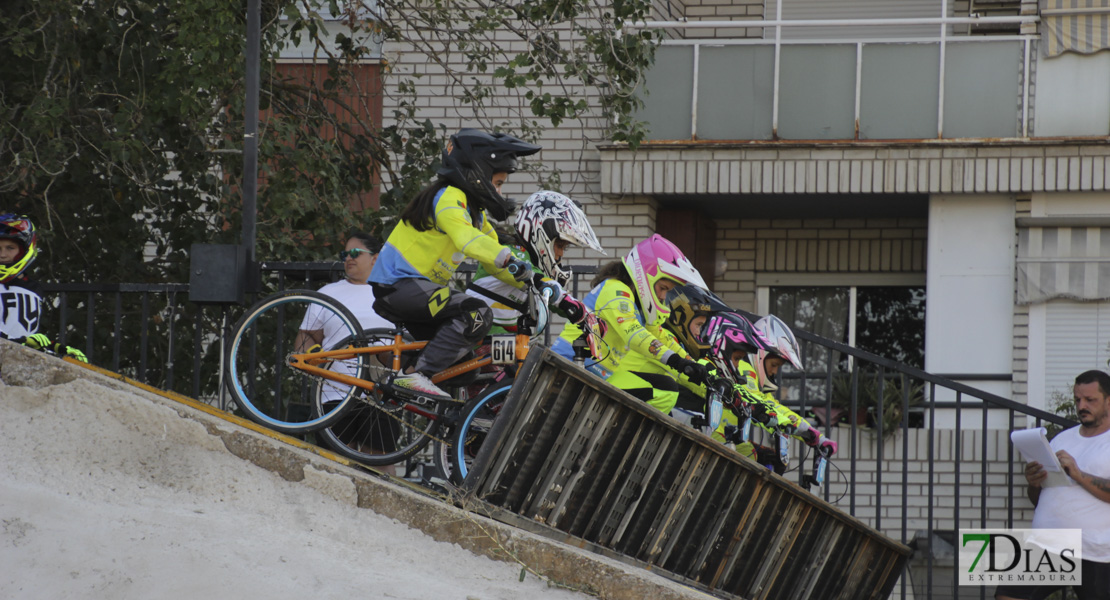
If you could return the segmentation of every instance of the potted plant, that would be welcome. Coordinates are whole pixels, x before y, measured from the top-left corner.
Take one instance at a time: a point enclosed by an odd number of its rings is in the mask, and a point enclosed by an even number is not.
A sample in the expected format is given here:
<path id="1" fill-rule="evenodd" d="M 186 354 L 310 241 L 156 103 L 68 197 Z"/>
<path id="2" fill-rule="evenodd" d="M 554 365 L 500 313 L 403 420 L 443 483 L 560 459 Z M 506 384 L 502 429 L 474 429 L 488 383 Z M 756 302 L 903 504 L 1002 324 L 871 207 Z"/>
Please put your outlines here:
<path id="1" fill-rule="evenodd" d="M 921 382 L 914 382 L 897 373 L 886 374 L 880 379 L 878 372 L 857 372 L 855 380 L 856 404 L 856 423 L 860 426 L 874 429 L 878 429 L 880 418 L 884 437 L 892 434 L 900 428 L 903 416 L 903 392 L 908 384 L 908 406 L 912 408 L 922 403 L 924 386 Z M 831 422 L 851 423 L 851 411 L 853 390 L 853 377 L 851 373 L 840 373 L 832 377 L 831 405 L 834 413 L 828 416 Z"/>

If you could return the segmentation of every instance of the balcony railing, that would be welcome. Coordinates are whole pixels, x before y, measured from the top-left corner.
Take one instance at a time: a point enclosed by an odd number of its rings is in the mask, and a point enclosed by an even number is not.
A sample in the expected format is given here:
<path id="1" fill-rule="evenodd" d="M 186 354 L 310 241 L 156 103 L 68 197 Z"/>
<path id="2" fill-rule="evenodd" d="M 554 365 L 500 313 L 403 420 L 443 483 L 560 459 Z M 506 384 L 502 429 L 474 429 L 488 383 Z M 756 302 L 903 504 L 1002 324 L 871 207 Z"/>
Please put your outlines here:
<path id="1" fill-rule="evenodd" d="M 1034 35 L 954 35 L 951 30 L 954 25 L 980 26 L 1037 23 L 1037 16 L 811 20 L 783 20 L 780 15 L 775 20 L 713 21 L 644 21 L 636 27 L 693 32 L 737 28 L 774 30 L 764 39 L 726 38 L 665 39 L 656 53 L 655 63 L 646 77 L 644 107 L 638 116 L 648 122 L 651 140 L 836 140 L 994 138 L 1026 138 L 1031 132 L 1030 90 Z M 783 35 L 784 30 L 860 27 L 875 30 L 875 36 L 833 40 L 828 36 L 799 37 Z M 931 37 L 883 37 L 883 29 L 910 25 L 937 26 L 937 34 Z"/>

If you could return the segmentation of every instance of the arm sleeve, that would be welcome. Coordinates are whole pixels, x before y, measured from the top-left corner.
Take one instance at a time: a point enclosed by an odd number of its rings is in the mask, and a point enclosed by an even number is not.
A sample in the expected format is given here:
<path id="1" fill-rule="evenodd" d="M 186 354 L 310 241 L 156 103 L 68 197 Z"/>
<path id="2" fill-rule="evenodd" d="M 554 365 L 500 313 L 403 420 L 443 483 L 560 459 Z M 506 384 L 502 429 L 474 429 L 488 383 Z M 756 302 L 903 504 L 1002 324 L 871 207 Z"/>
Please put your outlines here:
<path id="1" fill-rule="evenodd" d="M 476 227 L 473 223 L 468 212 L 465 194 L 454 188 L 448 188 L 437 200 L 435 210 L 435 226 L 450 238 L 458 251 L 490 268 L 489 273 L 501 280 L 498 271 L 505 271 L 496 266 L 496 260 L 504 248 L 497 240 L 495 231 L 483 215 L 482 222 Z"/>
<path id="2" fill-rule="evenodd" d="M 673 352 L 664 342 L 654 335 L 642 324 L 637 315 L 630 291 L 625 285 L 615 280 L 610 280 L 600 294 L 597 303 L 598 309 L 597 314 L 599 318 L 604 320 L 609 328 L 617 333 L 622 341 L 628 346 L 629 350 L 637 352 L 665 367 L 665 361 Z"/>
<path id="3" fill-rule="evenodd" d="M 514 256 L 528 262 L 527 253 L 523 250 L 515 247 L 505 246 L 499 246 L 503 249 L 491 263 L 482 262 L 482 268 L 488 273 L 500 281 L 510 285 L 515 288 L 521 289 L 525 286 L 522 282 L 518 282 L 506 268 L 497 267 L 497 264 L 501 262 L 508 263 L 508 256 Z M 488 220 L 483 219 L 484 233 L 496 243 L 500 244 L 496 232 Z M 502 255 L 504 255 L 504 260 L 502 261 Z"/>

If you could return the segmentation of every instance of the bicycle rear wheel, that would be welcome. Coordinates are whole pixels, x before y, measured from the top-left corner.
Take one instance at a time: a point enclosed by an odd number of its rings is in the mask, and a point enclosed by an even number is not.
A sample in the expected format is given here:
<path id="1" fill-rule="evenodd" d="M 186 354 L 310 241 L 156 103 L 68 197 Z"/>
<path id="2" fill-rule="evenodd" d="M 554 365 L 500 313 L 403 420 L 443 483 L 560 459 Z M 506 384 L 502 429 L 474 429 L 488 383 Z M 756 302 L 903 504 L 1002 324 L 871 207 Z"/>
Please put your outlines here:
<path id="1" fill-rule="evenodd" d="M 362 378 L 379 384 L 375 389 L 360 396 L 337 421 L 316 432 L 317 441 L 346 457 L 369 466 L 386 466 L 401 462 L 413 456 L 439 435 L 449 403 L 424 403 L 400 398 L 388 392 L 383 384 L 393 372 L 388 366 L 393 353 L 383 353 L 379 355 L 367 355 Z M 367 346 L 386 345 L 394 342 L 394 330 L 372 329 L 360 333 L 358 343 Z M 318 408 L 318 412 L 327 412 L 329 408 L 325 405 Z M 414 350 L 410 358 L 416 358 Z"/>
<path id="2" fill-rule="evenodd" d="M 333 339 L 356 345 L 361 331 L 358 321 L 342 304 L 323 294 L 306 290 L 288 290 L 267 297 L 252 306 L 234 326 L 226 347 L 224 368 L 227 387 L 240 410 L 250 419 L 282 433 L 298 435 L 315 430 L 335 422 L 362 392 L 361 388 L 332 381 L 323 376 L 311 374 L 289 365 L 289 355 L 306 351 L 317 342 L 329 349 L 340 347 Z M 358 377 L 364 372 L 365 355 L 357 355 L 325 364 L 329 369 Z"/>

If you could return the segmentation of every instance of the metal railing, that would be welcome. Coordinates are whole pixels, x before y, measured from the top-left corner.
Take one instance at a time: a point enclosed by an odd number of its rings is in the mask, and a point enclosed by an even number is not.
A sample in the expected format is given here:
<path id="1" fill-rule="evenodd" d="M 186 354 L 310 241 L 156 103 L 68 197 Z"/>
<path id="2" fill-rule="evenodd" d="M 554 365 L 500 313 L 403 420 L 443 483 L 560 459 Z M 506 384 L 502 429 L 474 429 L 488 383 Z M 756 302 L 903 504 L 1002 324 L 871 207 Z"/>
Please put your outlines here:
<path id="1" fill-rule="evenodd" d="M 220 378 L 224 332 L 238 319 L 244 308 L 233 304 L 199 304 L 188 301 L 189 284 L 155 284 L 45 283 L 46 307 L 40 330 L 59 342 L 81 349 L 92 363 L 156 387 L 173 391 L 225 408 L 226 399 L 221 399 Z M 264 296 L 284 289 L 303 288 L 316 289 L 339 278 L 344 271 L 340 262 L 264 262 L 259 264 L 263 280 L 261 292 L 247 299 L 247 305 Z M 596 267 L 575 267 L 569 291 L 577 295 L 584 294 Z M 475 269 L 473 265 L 463 265 L 459 271 L 459 281 L 468 282 Z"/>
<path id="2" fill-rule="evenodd" d="M 788 404 L 803 414 L 817 409 L 827 416 L 820 429 L 842 445 L 832 464 L 842 464 L 830 474 L 823 496 L 873 527 L 913 547 L 918 551 L 910 564 L 911 578 L 902 577 L 900 592 L 904 599 L 911 579 L 915 598 L 994 597 L 988 588 L 959 588 L 955 571 L 954 538 L 960 528 L 1011 528 L 1030 523 L 1033 504 L 1024 498 L 1023 464 L 1015 454 L 1008 433 L 1016 428 L 1035 427 L 1066 428 L 1077 424 L 1066 418 L 797 329 L 796 333 L 804 356 L 823 356 L 824 369 L 784 375 L 784 390 L 796 398 Z M 797 476 L 800 484 L 807 468 L 799 454 Z M 839 406 L 846 416 L 839 421 L 827 418 Z M 851 365 L 842 371 L 836 365 Z"/>
<path id="3" fill-rule="evenodd" d="M 912 580 L 916 598 L 956 597 L 956 578 L 947 572 L 954 558 L 937 550 L 944 537 L 964 528 L 1011 527 L 1030 521 L 1033 507 L 1024 497 L 1020 464 L 1007 437 L 1010 430 L 1028 426 L 1068 427 L 1075 424 L 1068 419 L 797 329 L 804 356 L 813 357 L 805 373 L 785 373 L 781 392 L 799 413 L 822 418 L 821 429 L 842 446 L 821 492 L 825 499 L 878 530 L 918 549 L 900 589 L 903 599 Z M 188 284 L 45 284 L 48 307 L 40 331 L 84 350 L 91 362 L 159 388 L 172 390 L 218 406 L 223 334 L 244 310 L 236 305 L 199 305 L 188 301 Z M 343 272 L 338 263 L 262 263 L 264 294 L 291 288 L 318 288 Z M 575 267 L 569 290 L 579 298 L 586 294 L 595 267 Z M 787 476 L 801 483 L 809 467 L 801 444 L 795 444 L 797 451 Z M 837 407 L 847 415 L 843 420 L 829 418 Z M 460 278 L 468 280 L 474 269 L 461 269 Z"/>

